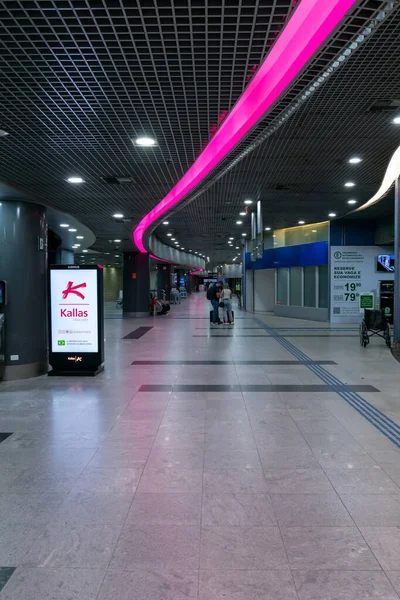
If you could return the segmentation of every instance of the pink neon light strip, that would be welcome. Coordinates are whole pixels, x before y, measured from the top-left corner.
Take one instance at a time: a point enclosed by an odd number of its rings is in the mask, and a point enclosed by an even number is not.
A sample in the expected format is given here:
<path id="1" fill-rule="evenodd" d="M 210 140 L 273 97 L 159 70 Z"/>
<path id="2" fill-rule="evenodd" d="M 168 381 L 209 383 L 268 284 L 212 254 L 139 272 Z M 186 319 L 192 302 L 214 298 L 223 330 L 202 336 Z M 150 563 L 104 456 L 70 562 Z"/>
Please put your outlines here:
<path id="1" fill-rule="evenodd" d="M 189 193 L 238 143 L 261 118 L 277 99 L 327 38 L 356 0 L 302 0 L 295 11 L 261 66 L 231 111 L 207 146 L 181 179 L 160 203 L 154 207 L 139 223 L 133 234 L 135 244 L 141 252 L 146 252 L 143 242 L 144 233 L 151 225 Z"/>

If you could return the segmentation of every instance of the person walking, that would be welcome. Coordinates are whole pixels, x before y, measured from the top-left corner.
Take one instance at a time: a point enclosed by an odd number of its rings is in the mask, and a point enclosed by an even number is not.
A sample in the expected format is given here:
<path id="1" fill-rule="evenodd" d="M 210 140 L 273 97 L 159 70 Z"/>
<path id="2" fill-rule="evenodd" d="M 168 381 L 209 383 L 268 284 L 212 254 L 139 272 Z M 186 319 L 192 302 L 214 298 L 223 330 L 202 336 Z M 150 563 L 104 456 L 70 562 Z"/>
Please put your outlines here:
<path id="1" fill-rule="evenodd" d="M 232 303 L 232 292 L 228 284 L 225 284 L 223 291 L 221 296 L 223 304 L 224 320 L 224 324 L 233 326 L 234 322 L 233 320 Z"/>
<path id="2" fill-rule="evenodd" d="M 222 294 L 222 289 L 223 285 L 222 282 L 218 282 L 208 289 L 207 294 L 207 299 L 210 300 L 213 308 L 212 315 L 212 327 L 218 326 L 219 322 L 219 316 L 218 314 L 220 298 Z"/>
<path id="3" fill-rule="evenodd" d="M 241 307 L 241 285 L 239 280 L 236 284 L 236 294 L 238 301 L 238 305 L 240 309 Z"/>

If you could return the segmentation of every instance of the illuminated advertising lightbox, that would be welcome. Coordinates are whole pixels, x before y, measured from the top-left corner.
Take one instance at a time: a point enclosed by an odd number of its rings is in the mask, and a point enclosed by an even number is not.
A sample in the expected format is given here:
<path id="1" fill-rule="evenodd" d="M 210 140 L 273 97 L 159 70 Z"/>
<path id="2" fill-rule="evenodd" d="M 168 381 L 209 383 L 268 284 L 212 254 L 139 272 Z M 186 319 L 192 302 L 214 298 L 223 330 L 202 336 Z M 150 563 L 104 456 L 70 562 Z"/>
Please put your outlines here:
<path id="1" fill-rule="evenodd" d="M 103 329 L 102 270 L 97 267 L 83 267 L 72 265 L 50 267 L 49 287 L 50 295 L 49 303 L 50 331 L 50 363 L 53 367 L 54 375 L 62 371 L 87 371 L 91 374 L 103 363 Z"/>
<path id="2" fill-rule="evenodd" d="M 98 324 L 97 301 L 97 271 L 80 269 L 76 271 L 52 270 L 50 276 L 51 294 L 52 352 L 86 352 L 98 352 Z"/>

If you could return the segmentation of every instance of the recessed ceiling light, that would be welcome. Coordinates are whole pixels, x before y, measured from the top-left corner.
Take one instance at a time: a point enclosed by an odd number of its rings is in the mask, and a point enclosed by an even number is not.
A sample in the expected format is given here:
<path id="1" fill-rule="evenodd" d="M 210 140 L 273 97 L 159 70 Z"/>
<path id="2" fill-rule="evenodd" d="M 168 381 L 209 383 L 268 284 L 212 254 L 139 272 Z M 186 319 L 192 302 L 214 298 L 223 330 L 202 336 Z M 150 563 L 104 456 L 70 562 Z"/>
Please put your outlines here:
<path id="1" fill-rule="evenodd" d="M 239 249 L 238 245 L 236 248 L 235 246 L 235 249 Z"/>
<path id="2" fill-rule="evenodd" d="M 76 236 L 76 239 L 84 239 L 84 236 Z"/>
<path id="3" fill-rule="evenodd" d="M 152 138 L 143 136 L 138 138 L 134 141 L 134 144 L 138 146 L 148 147 L 153 146 L 156 144 L 156 140 Z"/>
<path id="4" fill-rule="evenodd" d="M 110 255 L 110 252 L 106 252 L 105 255 Z"/>
<path id="5" fill-rule="evenodd" d="M 234 240 L 234 237 L 229 237 L 229 240 Z"/>
<path id="6" fill-rule="evenodd" d="M 345 185 L 345 187 L 354 187 L 356 184 L 353 182 L 347 182 L 343 185 Z"/>
<path id="7" fill-rule="evenodd" d="M 394 118 L 393 121 L 394 124 L 400 124 L 400 116 L 398 116 Z"/>
<path id="8" fill-rule="evenodd" d="M 175 241 L 177 239 L 173 237 L 172 236 L 171 241 Z"/>
<path id="9" fill-rule="evenodd" d="M 163 224 L 163 225 L 167 226 L 165 225 L 169 225 L 169 222 L 168 221 L 164 221 Z"/>
<path id="10" fill-rule="evenodd" d="M 87 248 L 86 250 L 83 250 L 83 253 L 87 253 L 88 252 Z"/>
<path id="11" fill-rule="evenodd" d="M 300 225 L 304 225 L 305 223 L 306 222 L 302 220 L 297 223 Z"/>
<path id="12" fill-rule="evenodd" d="M 123 214 L 119 213 L 115 213 L 114 215 L 113 213 L 113 218 L 117 219 L 121 219 L 125 216 Z"/>
<path id="13" fill-rule="evenodd" d="M 83 178 L 74 176 L 72 177 L 70 177 L 66 180 L 70 183 L 76 184 L 83 183 L 85 183 L 84 182 Z"/>
<path id="14" fill-rule="evenodd" d="M 69 224 L 63 223 L 59 225 L 61 226 L 59 227 L 65 228 L 69 228 Z"/>
<path id="15" fill-rule="evenodd" d="M 116 258 L 119 258 L 121 256 L 119 255 L 115 255 Z"/>
<path id="16" fill-rule="evenodd" d="M 249 200 L 245 200 L 244 203 L 249 205 L 250 204 L 254 203 L 252 202 L 254 201 L 247 199 Z"/>
<path id="17" fill-rule="evenodd" d="M 120 239 L 116 239 L 115 238 L 114 243 L 119 243 L 122 241 Z"/>
<path id="18" fill-rule="evenodd" d="M 168 238 L 169 237 L 172 237 L 172 233 L 167 233 Z"/>
<path id="19" fill-rule="evenodd" d="M 350 199 L 346 202 L 350 205 L 353 205 L 357 203 L 357 200 L 353 199 Z"/>
<path id="20" fill-rule="evenodd" d="M 236 223 L 237 225 L 241 225 L 243 222 L 239 220 L 240 221 L 236 221 Z"/>
<path id="21" fill-rule="evenodd" d="M 266 227 L 265 230 L 265 231 L 269 231 L 272 229 L 270 227 Z"/>
<path id="22" fill-rule="evenodd" d="M 354 157 L 350 158 L 348 162 L 351 164 L 358 164 L 363 161 L 362 160 L 360 157 Z"/>
<path id="23" fill-rule="evenodd" d="M 239 212 L 240 216 L 246 216 L 246 212 L 240 212 L 240 214 Z"/>
<path id="24" fill-rule="evenodd" d="M 246 233 L 242 233 L 242 236 L 247 236 L 247 234 Z"/>
<path id="25" fill-rule="evenodd" d="M 78 248 L 79 246 L 80 248 L 81 244 L 75 244 L 74 248 L 75 247 Z"/>
<path id="26" fill-rule="evenodd" d="M 179 249 L 183 250 L 186 248 L 182 247 Z"/>
<path id="27" fill-rule="evenodd" d="M 77 229 L 71 228 L 69 228 L 68 231 L 71 232 L 77 232 Z"/>
<path id="28" fill-rule="evenodd" d="M 337 216 L 336 213 L 332 212 L 327 215 L 332 218 L 333 218 Z"/>

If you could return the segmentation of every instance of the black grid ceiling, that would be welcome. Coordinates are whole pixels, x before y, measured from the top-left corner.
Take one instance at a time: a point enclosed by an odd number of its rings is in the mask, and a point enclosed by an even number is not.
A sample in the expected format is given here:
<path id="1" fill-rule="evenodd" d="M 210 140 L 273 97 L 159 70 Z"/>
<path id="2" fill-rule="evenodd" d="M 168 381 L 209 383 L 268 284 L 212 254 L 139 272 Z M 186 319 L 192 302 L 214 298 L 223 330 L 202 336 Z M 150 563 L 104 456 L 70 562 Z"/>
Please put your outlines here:
<path id="1" fill-rule="evenodd" d="M 259 63 L 288 13 L 292 0 L 271 0 L 260 5 L 258 1 L 226 2 L 217 7 L 205 7 L 203 1 L 181 2 L 95 2 L 57 1 L 4 2 L 0 11 L 0 40 L 2 116 L 0 126 L 11 134 L 0 146 L 0 177 L 12 182 L 58 208 L 70 211 L 101 236 L 112 237 L 121 232 L 109 216 L 117 210 L 132 218 L 134 224 L 163 197 L 193 162 L 202 145 L 208 141 L 210 128 L 223 110 L 228 110 L 241 93 L 252 65 Z M 143 133 L 154 136 L 160 144 L 156 149 L 135 148 L 130 140 Z M 100 177 L 108 175 L 131 176 L 135 183 L 122 186 L 105 186 Z M 73 188 L 63 180 L 76 173 L 86 180 L 85 186 Z M 130 236 L 132 225 L 126 228 L 125 235 Z"/>
<path id="2" fill-rule="evenodd" d="M 400 113 L 400 108 L 377 112 L 372 107 L 377 101 L 392 100 L 400 107 L 400 72 L 397 62 L 400 34 L 400 9 L 396 9 L 370 38 L 276 132 L 189 205 L 169 219 L 175 235 L 183 246 L 211 255 L 215 263 L 230 261 L 239 252 L 228 250 L 228 237 L 235 236 L 234 247 L 238 245 L 242 232 L 250 233 L 250 217 L 240 217 L 245 198 L 262 199 L 264 225 L 276 228 L 296 225 L 300 219 L 310 223 L 326 220 L 329 212 L 333 211 L 342 216 L 350 210 L 346 200 L 356 198 L 360 205 L 373 195 L 381 183 L 389 158 L 400 143 L 400 128 L 392 124 L 393 115 Z M 375 218 L 391 209 L 390 198 L 374 209 L 359 216 Z M 364 161 L 356 166 L 348 164 L 348 158 L 359 154 Z M 358 185 L 354 188 L 344 188 L 345 181 L 353 181 Z M 159 227 L 157 233 L 165 239 L 165 227 Z M 244 226 L 236 226 L 236 220 L 243 220 Z M 269 122 L 271 114 L 263 123 Z"/>
<path id="3" fill-rule="evenodd" d="M 242 92 L 254 65 L 258 65 L 281 29 L 294 3 L 290 0 L 272 0 L 260 3 L 256 0 L 228 1 L 217 6 L 208 6 L 202 1 L 77 1 L 45 1 L 2 2 L 0 10 L 0 43 L 2 112 L 0 126 L 11 134 L 0 140 L 0 179 L 14 183 L 35 198 L 73 214 L 94 230 L 99 239 L 96 247 L 107 249 L 107 240 L 119 237 L 130 241 L 131 231 L 140 218 L 158 202 L 184 173 L 210 138 L 210 132 Z M 257 194 L 270 189 L 263 157 L 267 144 L 236 167 L 229 176 L 173 218 L 176 228 L 181 223 L 189 238 L 202 232 L 199 249 L 211 255 L 216 235 L 230 235 L 232 215 L 236 215 L 241 189 Z M 377 0 L 363 0 L 349 16 L 327 46 L 274 110 L 279 112 L 360 30 L 384 3 Z M 284 167 L 298 152 L 287 142 L 272 170 L 285 185 L 286 173 Z M 310 200 L 319 189 L 312 177 L 307 179 L 300 173 L 290 179 L 291 185 L 302 190 L 306 182 Z M 160 142 L 156 149 L 135 148 L 130 139 L 142 134 L 152 135 Z M 277 226 L 294 215 L 298 204 L 293 198 L 281 215 L 279 199 L 275 219 Z M 100 178 L 108 175 L 133 177 L 134 184 L 108 186 Z M 110 215 L 119 210 L 133 220 L 125 226 L 114 223 Z M 87 183 L 74 187 L 64 181 L 69 175 L 81 175 Z M 273 138 L 292 137 L 294 118 Z M 381 51 L 380 43 L 375 45 L 371 69 Z M 386 70 L 381 79 L 391 88 Z M 320 156 L 317 152 L 313 161 L 320 169 Z M 357 102 L 357 89 L 353 93 L 353 102 Z M 301 141 L 301 149 L 312 141 Z"/>

